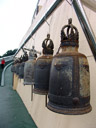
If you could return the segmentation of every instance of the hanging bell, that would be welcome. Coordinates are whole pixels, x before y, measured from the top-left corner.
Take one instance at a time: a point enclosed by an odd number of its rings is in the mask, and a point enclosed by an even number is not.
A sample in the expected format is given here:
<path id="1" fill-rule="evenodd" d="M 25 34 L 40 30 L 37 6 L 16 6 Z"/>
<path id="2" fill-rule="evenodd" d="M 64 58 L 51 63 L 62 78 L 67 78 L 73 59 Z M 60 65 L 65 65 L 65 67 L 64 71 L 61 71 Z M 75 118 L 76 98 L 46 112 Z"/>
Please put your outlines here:
<path id="1" fill-rule="evenodd" d="M 44 95 L 48 93 L 49 85 L 49 80 L 50 68 L 53 56 L 53 50 L 54 46 L 53 42 L 50 38 L 50 35 L 48 34 L 46 39 L 44 40 L 42 44 L 43 50 L 43 55 L 36 60 L 35 73 L 35 79 L 34 77 L 35 81 L 34 88 L 34 93 L 40 94 L 44 94 Z"/>
<path id="2" fill-rule="evenodd" d="M 16 71 L 16 75 L 20 74 L 19 73 L 19 69 L 20 63 L 20 58 L 18 58 L 15 69 Z"/>
<path id="3" fill-rule="evenodd" d="M 54 56 L 53 59 L 51 67 L 50 76 L 49 91 L 48 95 L 49 99 L 49 101 L 47 105 L 48 109 L 57 113 L 75 115 L 84 114 L 90 112 L 92 108 L 91 109 L 90 100 L 90 80 L 89 67 L 87 59 L 85 55 L 80 53 L 78 53 L 79 40 L 79 36 L 78 31 L 76 27 L 72 25 L 72 19 L 69 19 L 69 24 L 64 26 L 61 31 L 61 44 L 60 46 L 62 50 L 62 52 Z M 65 34 L 64 30 L 67 29 L 66 33 Z"/>
<path id="4" fill-rule="evenodd" d="M 11 72 L 14 73 L 15 73 L 15 63 L 14 61 L 11 67 Z"/>
<path id="5" fill-rule="evenodd" d="M 16 75 L 16 68 L 18 61 L 18 60 L 17 58 L 14 62 L 14 66 L 13 64 L 14 68 L 14 72 Z"/>
<path id="6" fill-rule="evenodd" d="M 29 58 L 27 62 L 25 62 L 24 71 L 24 85 L 33 85 L 34 83 L 34 68 L 36 60 L 37 54 L 36 49 L 35 51 L 34 47 L 33 45 L 32 49 L 25 49 L 30 51 L 29 54 Z"/>
<path id="7" fill-rule="evenodd" d="M 24 51 L 24 54 L 22 58 L 22 62 L 19 67 L 19 78 L 22 79 L 24 78 L 24 67 L 25 63 L 28 59 L 28 55 L 26 51 Z"/>
<path id="8" fill-rule="evenodd" d="M 22 56 L 19 58 L 18 58 L 16 66 L 16 70 L 15 68 L 16 72 L 16 75 L 19 75 L 19 68 L 22 61 Z"/>

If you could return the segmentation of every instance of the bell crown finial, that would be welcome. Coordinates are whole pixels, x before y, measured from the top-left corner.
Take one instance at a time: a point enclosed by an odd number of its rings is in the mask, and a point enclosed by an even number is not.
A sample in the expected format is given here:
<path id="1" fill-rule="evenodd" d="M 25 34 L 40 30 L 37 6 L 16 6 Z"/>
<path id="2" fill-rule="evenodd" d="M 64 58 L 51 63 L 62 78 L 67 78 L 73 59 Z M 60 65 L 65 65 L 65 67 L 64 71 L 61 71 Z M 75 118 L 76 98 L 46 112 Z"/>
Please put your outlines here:
<path id="1" fill-rule="evenodd" d="M 68 25 L 66 25 L 62 28 L 61 33 L 61 46 L 77 46 L 78 48 L 79 44 L 79 33 L 77 29 L 72 23 L 72 19 L 71 17 L 68 21 Z M 65 34 L 65 30 L 66 28 L 66 32 Z"/>
<path id="2" fill-rule="evenodd" d="M 47 38 L 43 41 L 42 46 L 43 50 L 43 54 L 46 54 L 44 55 L 48 54 L 52 55 L 54 51 L 53 48 L 54 50 L 54 45 L 52 40 L 50 38 L 50 34 L 47 34 Z M 49 40 L 49 45 L 48 43 Z"/>

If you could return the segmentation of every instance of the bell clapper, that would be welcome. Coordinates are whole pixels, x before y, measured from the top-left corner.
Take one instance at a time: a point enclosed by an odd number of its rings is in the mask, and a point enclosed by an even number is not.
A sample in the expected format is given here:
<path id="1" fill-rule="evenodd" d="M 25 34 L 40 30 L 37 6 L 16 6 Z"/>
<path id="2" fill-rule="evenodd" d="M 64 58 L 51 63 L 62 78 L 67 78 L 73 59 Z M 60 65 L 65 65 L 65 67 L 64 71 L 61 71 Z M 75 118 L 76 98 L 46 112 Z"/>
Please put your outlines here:
<path id="1" fill-rule="evenodd" d="M 45 107 L 47 107 L 47 97 L 48 95 L 46 93 L 45 98 Z"/>
<path id="2" fill-rule="evenodd" d="M 33 101 L 33 85 L 31 85 L 31 101 Z"/>

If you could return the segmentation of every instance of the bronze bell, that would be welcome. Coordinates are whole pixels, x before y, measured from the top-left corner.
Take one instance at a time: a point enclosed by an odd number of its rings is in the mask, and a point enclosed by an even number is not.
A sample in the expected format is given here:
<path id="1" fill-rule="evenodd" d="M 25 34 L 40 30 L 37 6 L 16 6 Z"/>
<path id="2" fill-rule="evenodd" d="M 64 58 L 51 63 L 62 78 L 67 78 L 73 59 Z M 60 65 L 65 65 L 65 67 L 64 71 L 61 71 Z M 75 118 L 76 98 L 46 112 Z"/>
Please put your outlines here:
<path id="1" fill-rule="evenodd" d="M 50 68 L 53 56 L 53 50 L 54 46 L 53 42 L 50 38 L 50 35 L 48 34 L 46 39 L 44 40 L 42 44 L 43 50 L 43 55 L 36 60 L 35 73 L 35 79 L 34 77 L 35 81 L 34 88 L 34 93 L 40 94 L 44 94 L 44 95 L 48 93 L 49 85 L 49 80 Z"/>
<path id="2" fill-rule="evenodd" d="M 17 58 L 14 62 L 14 72 L 16 75 L 16 67 L 18 63 L 18 59 Z"/>
<path id="3" fill-rule="evenodd" d="M 32 48 L 33 49 L 26 49 L 25 47 L 25 49 L 30 51 L 29 54 L 29 58 L 27 62 L 25 62 L 24 71 L 24 85 L 33 85 L 34 83 L 34 68 L 36 60 L 37 54 L 38 53 L 40 52 L 38 52 L 34 49 L 34 45 Z"/>
<path id="4" fill-rule="evenodd" d="M 14 73 L 15 73 L 15 63 L 14 61 L 11 67 L 11 72 Z"/>
<path id="5" fill-rule="evenodd" d="M 24 54 L 22 58 L 22 62 L 19 67 L 19 78 L 22 79 L 24 78 L 24 67 L 25 63 L 28 59 L 28 55 L 26 51 L 24 51 Z"/>
<path id="6" fill-rule="evenodd" d="M 60 47 L 62 50 L 62 52 L 54 56 L 53 59 L 51 67 L 50 76 L 49 91 L 48 95 L 49 99 L 49 101 L 47 105 L 48 109 L 50 109 L 50 110 L 58 113 L 65 114 L 75 115 L 84 114 L 90 112 L 92 108 L 91 109 L 90 100 L 90 80 L 89 67 L 87 59 L 85 55 L 80 53 L 78 53 L 79 41 L 79 35 L 78 31 L 76 27 L 72 25 L 72 19 L 69 19 L 69 24 L 64 26 L 61 31 L 61 43 Z M 67 29 L 67 31 L 65 34 L 64 30 Z"/>
<path id="7" fill-rule="evenodd" d="M 20 74 L 19 73 L 19 68 L 21 60 L 21 58 L 18 58 L 17 61 L 15 69 L 16 71 L 16 75 Z"/>

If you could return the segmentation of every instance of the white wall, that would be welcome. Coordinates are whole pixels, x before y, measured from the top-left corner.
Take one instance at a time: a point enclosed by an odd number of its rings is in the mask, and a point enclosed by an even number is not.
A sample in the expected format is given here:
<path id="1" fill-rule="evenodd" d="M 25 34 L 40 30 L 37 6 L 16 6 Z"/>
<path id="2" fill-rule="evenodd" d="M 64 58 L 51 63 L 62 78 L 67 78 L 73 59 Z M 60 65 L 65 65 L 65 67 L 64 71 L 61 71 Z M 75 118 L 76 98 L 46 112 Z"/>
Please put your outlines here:
<path id="1" fill-rule="evenodd" d="M 23 84 L 23 80 L 18 80 L 17 92 L 18 92 L 22 99 L 26 107 L 39 128 L 96 128 L 96 84 L 96 62 L 95 62 L 86 39 L 79 22 L 77 18 L 73 8 L 65 1 L 62 2 L 62 3 L 47 20 L 50 25 L 50 34 L 55 46 L 54 50 L 54 54 L 56 53 L 60 44 L 60 35 L 61 29 L 64 25 L 68 23 L 68 19 L 71 18 L 73 19 L 73 24 L 78 28 L 79 32 L 79 38 L 80 36 L 79 43 L 79 52 L 80 52 L 86 55 L 88 59 L 90 68 L 90 80 L 91 100 L 92 110 L 90 113 L 82 115 L 78 115 L 74 116 L 58 114 L 50 111 L 45 107 L 45 96 L 39 95 L 34 94 L 34 97 L 32 102 L 31 99 L 31 85 L 27 86 L 24 86 Z M 42 46 L 41 48 L 42 42 L 46 37 L 47 33 L 49 33 L 49 27 L 46 22 L 38 29 L 38 31 L 32 36 L 35 37 L 35 43 L 31 38 L 26 45 L 26 47 L 31 48 L 31 47 L 34 43 L 35 45 L 36 50 L 41 51 L 42 51 Z M 96 13 L 85 7 L 84 7 L 86 11 L 88 18 L 89 19 L 93 29 L 94 33 L 96 33 Z M 45 11 L 54 0 L 48 0 L 46 4 L 44 4 L 44 6 L 35 20 L 32 26 L 32 28 L 33 28 L 39 19 L 40 17 Z M 23 52 L 19 52 L 17 56 L 20 56 L 22 53 Z M 30 31 L 32 30 L 30 26 Z"/>

